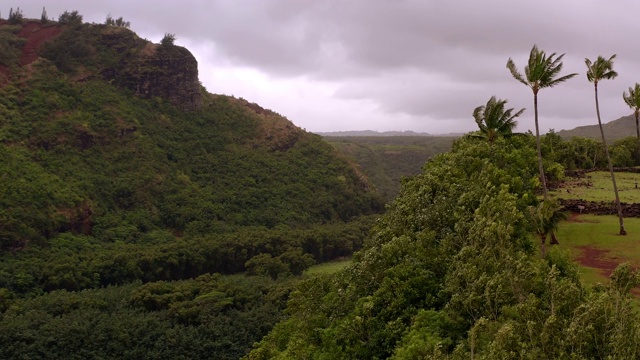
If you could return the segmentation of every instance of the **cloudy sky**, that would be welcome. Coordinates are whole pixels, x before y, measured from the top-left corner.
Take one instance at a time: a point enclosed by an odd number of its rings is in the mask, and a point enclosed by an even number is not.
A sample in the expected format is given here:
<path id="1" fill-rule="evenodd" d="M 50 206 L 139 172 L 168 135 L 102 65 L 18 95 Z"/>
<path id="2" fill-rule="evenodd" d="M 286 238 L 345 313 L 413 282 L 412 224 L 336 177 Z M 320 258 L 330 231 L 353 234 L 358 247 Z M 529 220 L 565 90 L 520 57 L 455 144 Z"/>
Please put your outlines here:
<path id="1" fill-rule="evenodd" d="M 522 72 L 533 44 L 549 53 L 565 54 L 563 74 L 578 73 L 575 78 L 554 88 L 540 90 L 539 103 L 541 131 L 567 129 L 596 123 L 593 85 L 587 81 L 584 59 L 618 54 L 613 68 L 620 74 L 617 78 L 599 83 L 601 114 L 605 122 L 630 114 L 630 110 L 622 100 L 622 93 L 640 80 L 640 49 L 638 45 L 640 2 L 629 0 L 605 2 L 601 0 L 540 0 L 534 1 L 488 0 L 186 0 L 179 1 L 141 0 L 57 0 L 53 1 L 7 0 L 0 10 L 5 18 L 11 6 L 20 7 L 26 17 L 39 19 L 44 5 L 49 16 L 56 19 L 64 10 L 78 10 L 88 22 L 103 23 L 108 13 L 115 18 L 122 16 L 141 37 L 158 43 L 165 33 L 175 33 L 177 44 L 187 47 L 198 59 L 200 79 L 209 92 L 241 97 L 282 114 L 298 126 L 314 132 L 360 130 L 429 132 L 433 134 L 468 132 L 477 128 L 471 114 L 476 106 L 484 104 L 492 95 L 509 100 L 510 107 L 527 109 L 519 121 L 518 131 L 533 129 L 533 97 L 530 89 L 513 79 L 505 65 L 510 56 Z"/>

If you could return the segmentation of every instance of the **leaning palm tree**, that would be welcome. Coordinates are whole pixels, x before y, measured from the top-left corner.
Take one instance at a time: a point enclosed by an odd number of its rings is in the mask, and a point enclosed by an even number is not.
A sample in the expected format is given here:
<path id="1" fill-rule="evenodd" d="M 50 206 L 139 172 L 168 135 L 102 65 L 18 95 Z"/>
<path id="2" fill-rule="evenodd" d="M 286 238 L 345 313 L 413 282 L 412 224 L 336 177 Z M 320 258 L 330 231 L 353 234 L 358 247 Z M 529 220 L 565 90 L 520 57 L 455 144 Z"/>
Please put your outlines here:
<path id="1" fill-rule="evenodd" d="M 617 55 L 613 54 L 608 60 L 600 56 L 593 62 L 587 58 L 584 60 L 587 67 L 587 79 L 594 84 L 596 112 L 603 144 L 613 184 L 617 209 L 620 227 L 619 234 L 623 236 L 627 234 L 624 227 L 621 204 L 619 198 L 616 181 L 608 148 L 601 121 L 598 97 L 598 83 L 600 80 L 611 79 L 615 78 L 618 74 L 613 69 L 613 61 Z"/>
<path id="2" fill-rule="evenodd" d="M 629 89 L 629 95 L 625 91 L 623 94 L 623 98 L 625 102 L 630 108 L 634 110 L 634 113 L 636 126 L 637 140 L 640 148 L 640 127 L 639 123 L 640 109 L 640 84 L 636 83 L 634 87 Z"/>
<path id="3" fill-rule="evenodd" d="M 529 60 L 524 70 L 524 76 L 518 71 L 512 59 L 510 57 L 507 63 L 507 67 L 514 78 L 532 89 L 534 97 L 534 111 L 536 134 L 536 141 L 540 179 L 543 189 L 544 199 L 547 200 L 547 187 L 544 173 L 540 141 L 538 115 L 537 98 L 539 90 L 547 87 L 551 87 L 570 79 L 576 75 L 575 73 L 559 77 L 557 77 L 561 70 L 563 65 L 561 61 L 564 55 L 557 56 L 553 53 L 547 57 L 544 51 L 539 50 L 535 44 L 530 53 Z"/>
<path id="4" fill-rule="evenodd" d="M 473 116 L 479 128 L 480 134 L 473 137 L 480 137 L 486 139 L 491 147 L 497 139 L 501 137 L 509 137 L 513 135 L 513 130 L 517 124 L 516 118 L 522 114 L 525 109 L 521 109 L 517 113 L 512 114 L 514 108 L 504 109 L 508 100 L 497 99 L 493 95 L 486 104 L 474 109 Z"/>
<path id="5" fill-rule="evenodd" d="M 530 206 L 529 209 L 531 222 L 535 231 L 541 239 L 541 254 L 544 258 L 546 251 L 546 241 L 548 234 L 553 238 L 556 244 L 555 235 L 554 236 L 560 222 L 568 218 L 567 213 L 563 211 L 563 207 L 553 200 L 547 200 L 542 202 L 537 206 Z"/>

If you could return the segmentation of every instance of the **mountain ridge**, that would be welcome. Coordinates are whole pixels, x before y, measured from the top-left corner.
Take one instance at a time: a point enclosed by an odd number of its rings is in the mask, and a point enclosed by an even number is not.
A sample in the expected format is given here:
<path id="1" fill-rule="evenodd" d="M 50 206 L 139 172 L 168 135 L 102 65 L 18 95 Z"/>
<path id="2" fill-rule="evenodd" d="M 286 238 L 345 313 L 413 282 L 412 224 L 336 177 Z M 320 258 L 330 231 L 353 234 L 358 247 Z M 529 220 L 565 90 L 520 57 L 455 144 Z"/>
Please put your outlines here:
<path id="1" fill-rule="evenodd" d="M 636 131 L 635 118 L 633 114 L 624 116 L 603 124 L 603 128 L 607 141 L 614 141 L 625 137 L 636 136 Z M 598 124 L 586 125 L 577 127 L 573 129 L 556 131 L 557 134 L 566 139 L 576 136 L 584 137 L 601 140 L 600 130 Z"/>

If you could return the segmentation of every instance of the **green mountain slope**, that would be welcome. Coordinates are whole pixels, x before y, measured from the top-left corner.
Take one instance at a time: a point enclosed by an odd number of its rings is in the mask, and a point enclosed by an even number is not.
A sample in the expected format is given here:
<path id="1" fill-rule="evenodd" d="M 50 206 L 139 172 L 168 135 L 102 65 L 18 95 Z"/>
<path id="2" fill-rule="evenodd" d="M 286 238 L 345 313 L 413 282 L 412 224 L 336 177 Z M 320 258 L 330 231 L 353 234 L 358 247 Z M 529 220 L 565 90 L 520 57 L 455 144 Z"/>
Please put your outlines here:
<path id="1" fill-rule="evenodd" d="M 628 115 L 612 121 L 603 125 L 605 135 L 608 141 L 612 141 L 636 135 L 635 117 L 632 115 Z M 566 139 L 577 136 L 601 140 L 600 131 L 596 121 L 594 119 L 594 125 L 581 126 L 570 130 L 562 130 L 557 132 L 557 134 Z"/>
<path id="2" fill-rule="evenodd" d="M 417 175 L 427 160 L 433 156 L 450 150 L 455 137 L 425 136 L 323 136 L 326 140 L 349 159 L 357 164 L 371 181 L 377 190 L 388 202 L 394 199 L 399 192 L 402 178 Z"/>
<path id="3" fill-rule="evenodd" d="M 126 70 L 148 64 L 148 78 L 166 77 L 170 84 L 190 75 L 192 63 L 183 72 L 179 61 L 170 67 L 175 74 L 154 71 L 155 62 L 166 61 L 162 57 L 150 65 L 132 55 L 119 59 L 121 53 L 134 54 L 151 46 L 127 30 L 98 25 L 85 25 L 78 27 L 63 27 L 62 33 L 45 44 L 41 50 L 45 57 L 26 65 L 14 66 L 8 83 L 0 89 L 0 135 L 4 184 L 12 185 L 3 189 L 4 214 L 2 218 L 2 243 L 5 248 L 20 246 L 24 242 L 45 240 L 66 230 L 95 236 L 106 241 L 131 241 L 154 229 L 167 229 L 174 233 L 209 233 L 239 226 L 257 225 L 271 227 L 278 224 L 297 225 L 349 220 L 359 215 L 379 211 L 380 205 L 364 179 L 347 163 L 337 158 L 333 149 L 316 136 L 302 131 L 278 115 L 242 100 L 207 94 L 201 88 L 196 100 L 187 101 L 190 111 L 182 111 L 171 104 L 174 100 L 183 107 L 190 93 L 174 88 L 174 94 L 167 100 L 159 96 L 165 91 L 156 89 L 139 97 L 132 96 L 131 88 L 155 85 Z M 69 41 L 84 44 L 87 53 L 73 59 L 59 59 Z M 174 53 L 184 53 L 187 49 L 167 50 L 169 61 L 175 60 Z M 2 31 L 20 33 L 20 29 L 5 25 Z M 102 48 L 114 53 L 105 55 Z"/>
<path id="4" fill-rule="evenodd" d="M 308 265 L 350 255 L 360 247 L 375 217 L 383 210 L 383 201 L 363 175 L 318 135 L 305 132 L 280 115 L 243 99 L 208 93 L 198 81 L 197 62 L 188 50 L 168 42 L 152 44 L 123 27 L 82 23 L 82 17 L 74 12 L 61 16 L 59 23 L 19 19 L 10 23 L 0 19 L 0 286 L 0 358 L 201 358 L 238 359 L 279 320 L 293 283 Z"/>
<path id="5" fill-rule="evenodd" d="M 0 39 L 23 39 L 4 42 L 16 55 L 2 63 L 3 85 L 0 90 L 0 164 L 2 179 L 0 190 L 0 250 L 20 251 L 33 245 L 48 246 L 62 236 L 79 236 L 94 244 L 128 244 L 139 247 L 127 253 L 144 252 L 145 246 L 233 233 L 248 226 L 266 229 L 308 229 L 330 223 L 346 223 L 364 215 L 381 212 L 382 202 L 362 175 L 319 136 L 303 131 L 276 113 L 241 99 L 207 93 L 197 80 L 197 62 L 187 50 L 173 45 L 155 45 L 139 38 L 128 29 L 103 25 L 26 22 L 10 25 L 3 21 L 0 25 Z M 260 253 L 259 249 L 246 250 L 241 248 L 233 263 L 203 267 L 214 270 L 242 271 L 246 260 Z M 324 252 L 309 245 L 304 250 L 318 256 L 317 261 L 323 261 L 332 256 L 345 256 L 344 252 Z M 105 281 L 90 281 L 84 285 L 41 285 L 47 288 L 80 288 Z M 270 250 L 277 257 L 288 249 L 284 247 Z M 289 246 L 301 248 L 300 242 Z M 205 270 L 194 270 L 194 276 Z"/>

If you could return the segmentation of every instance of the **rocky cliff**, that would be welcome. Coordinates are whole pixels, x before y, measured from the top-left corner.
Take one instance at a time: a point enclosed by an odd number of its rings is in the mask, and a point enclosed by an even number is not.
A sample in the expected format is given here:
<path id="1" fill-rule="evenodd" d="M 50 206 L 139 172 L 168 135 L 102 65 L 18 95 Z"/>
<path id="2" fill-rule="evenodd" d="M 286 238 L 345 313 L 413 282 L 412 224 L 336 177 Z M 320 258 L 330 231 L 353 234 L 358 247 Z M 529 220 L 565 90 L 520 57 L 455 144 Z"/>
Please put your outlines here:
<path id="1" fill-rule="evenodd" d="M 159 97 L 167 99 L 182 110 L 191 111 L 201 108 L 202 104 L 202 98 L 198 76 L 198 64 L 196 59 L 186 48 L 172 45 L 159 45 L 148 43 L 139 54 L 124 66 L 121 73 L 116 75 L 115 82 L 132 90 L 138 95 L 146 98 Z"/>
<path id="2" fill-rule="evenodd" d="M 182 110 L 191 111 L 201 108 L 202 104 L 201 86 L 198 77 L 198 63 L 194 56 L 185 48 L 179 46 L 154 44 L 140 38 L 133 32 L 126 28 L 93 24 L 83 24 L 79 26 L 64 25 L 53 22 L 43 24 L 38 21 L 31 20 L 15 25 L 10 25 L 0 20 L 0 48 L 4 53 L 15 52 L 15 56 L 0 56 L 0 74 L 9 79 L 25 71 L 30 64 L 41 58 L 51 61 L 61 71 L 70 75 L 79 81 L 98 76 L 117 85 L 131 90 L 137 95 L 146 98 L 160 97 L 168 100 Z"/>

